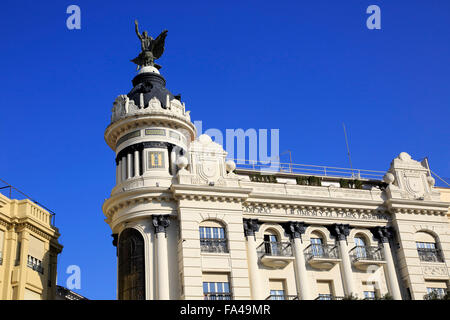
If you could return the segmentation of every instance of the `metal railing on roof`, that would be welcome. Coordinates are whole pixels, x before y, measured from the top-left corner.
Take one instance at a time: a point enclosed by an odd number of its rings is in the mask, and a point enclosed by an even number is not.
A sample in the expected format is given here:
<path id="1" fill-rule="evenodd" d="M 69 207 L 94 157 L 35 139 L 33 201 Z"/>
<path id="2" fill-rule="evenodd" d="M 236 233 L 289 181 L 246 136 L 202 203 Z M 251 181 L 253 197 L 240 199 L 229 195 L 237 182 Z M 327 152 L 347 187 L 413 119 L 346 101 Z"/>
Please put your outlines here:
<path id="1" fill-rule="evenodd" d="M 55 226 L 55 221 L 56 213 L 55 213 L 49 209 L 20 190 L 11 185 L 5 181 L 1 179 L 0 180 L 0 193 L 6 196 L 10 199 L 16 199 L 20 200 L 27 199 L 31 201 L 41 207 L 47 211 L 48 211 L 51 216 L 50 223 L 53 226 Z"/>
<path id="2" fill-rule="evenodd" d="M 251 170 L 269 173 L 294 173 L 308 175 L 347 178 L 359 179 L 382 180 L 382 179 L 386 172 L 384 171 L 369 170 L 363 169 L 355 169 L 335 167 L 314 165 L 300 164 L 276 162 L 265 163 L 255 160 L 233 159 L 235 161 L 237 169 Z"/>

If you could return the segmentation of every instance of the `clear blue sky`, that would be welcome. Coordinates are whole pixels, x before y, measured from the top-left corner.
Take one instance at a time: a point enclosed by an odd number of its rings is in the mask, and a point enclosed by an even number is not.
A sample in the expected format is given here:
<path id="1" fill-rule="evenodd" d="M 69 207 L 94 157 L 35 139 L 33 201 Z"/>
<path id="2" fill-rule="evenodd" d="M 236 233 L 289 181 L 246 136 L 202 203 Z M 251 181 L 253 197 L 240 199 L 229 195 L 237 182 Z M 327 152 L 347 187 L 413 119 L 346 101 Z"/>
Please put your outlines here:
<path id="1" fill-rule="evenodd" d="M 319 0 L 315 1 L 76 1 L 3 1 L 1 11 L 0 89 L 1 95 L 0 131 L 0 177 L 24 191 L 57 213 L 56 221 L 64 248 L 59 260 L 58 283 L 65 286 L 67 265 L 77 264 L 82 268 L 82 289 L 77 291 L 91 299 L 114 299 L 116 290 L 116 257 L 109 226 L 104 222 L 101 206 L 115 183 L 114 154 L 103 140 L 104 130 L 109 123 L 113 101 L 117 95 L 129 93 L 136 66 L 129 61 L 139 53 L 140 46 L 132 28 L 136 17 L 142 27 L 154 36 L 168 28 L 165 54 L 158 62 L 167 81 L 167 86 L 174 94 L 181 93 L 193 120 L 203 120 L 203 127 L 221 129 L 280 128 L 280 151 L 292 150 L 294 162 L 301 163 L 349 167 L 341 122 L 346 122 L 354 167 L 387 171 L 391 160 L 404 150 L 418 160 L 428 155 L 432 170 L 444 177 L 450 177 L 449 125 L 450 87 L 450 1 Z M 381 6 L 382 30 L 367 30 L 365 9 L 373 3 Z M 66 25 L 66 7 L 75 3 L 81 7 L 81 30 L 67 30 Z"/>

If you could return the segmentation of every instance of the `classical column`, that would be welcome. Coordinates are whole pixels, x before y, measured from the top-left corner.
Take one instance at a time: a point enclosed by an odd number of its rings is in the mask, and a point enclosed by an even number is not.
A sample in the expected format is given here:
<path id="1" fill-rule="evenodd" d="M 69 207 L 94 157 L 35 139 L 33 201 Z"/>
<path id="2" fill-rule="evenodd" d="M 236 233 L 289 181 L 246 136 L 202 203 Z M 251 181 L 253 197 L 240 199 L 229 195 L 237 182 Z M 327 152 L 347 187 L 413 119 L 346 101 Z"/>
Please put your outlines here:
<path id="1" fill-rule="evenodd" d="M 388 284 L 391 294 L 394 300 L 402 300 L 402 298 L 396 272 L 389 241 L 393 237 L 393 233 L 389 227 L 377 227 L 372 230 L 372 232 L 377 240 L 382 243 L 382 249 L 383 255 L 386 261 L 385 272 L 387 276 Z"/>
<path id="2" fill-rule="evenodd" d="M 127 167 L 126 169 L 127 165 L 126 156 L 123 156 L 121 162 L 121 181 L 125 181 L 127 178 Z"/>
<path id="3" fill-rule="evenodd" d="M 139 159 L 139 150 L 136 149 L 134 152 L 134 177 L 140 176 L 139 175 L 139 170 L 140 166 Z"/>
<path id="4" fill-rule="evenodd" d="M 116 185 L 120 183 L 121 182 L 120 177 L 120 173 L 121 169 L 120 164 L 120 160 L 119 163 L 116 164 Z"/>
<path id="5" fill-rule="evenodd" d="M 295 259 L 294 267 L 295 271 L 297 294 L 298 298 L 304 300 L 311 300 L 312 298 L 310 285 L 308 279 L 305 259 L 304 252 L 304 245 L 302 240 L 301 235 L 304 234 L 307 226 L 301 222 L 289 222 L 284 226 L 286 233 L 290 236 L 292 243 Z"/>
<path id="6" fill-rule="evenodd" d="M 357 293 L 354 288 L 354 282 L 353 278 L 351 262 L 348 250 L 347 239 L 348 234 L 349 235 L 349 224 L 334 224 L 329 227 L 330 233 L 338 239 L 340 257 L 342 262 L 342 268 L 341 272 L 343 272 L 342 276 L 344 280 L 344 291 L 347 296 Z"/>
<path id="7" fill-rule="evenodd" d="M 258 219 L 243 219 L 244 228 L 244 232 L 247 239 L 248 262 L 249 272 L 250 287 L 251 291 L 251 295 L 254 300 L 264 300 L 269 293 L 267 293 L 265 297 L 264 294 L 259 273 L 258 261 L 258 257 L 256 249 L 256 243 L 255 234 L 259 229 Z"/>
<path id="8" fill-rule="evenodd" d="M 131 152 L 127 154 L 127 177 L 129 178 L 133 177 L 132 167 L 133 165 L 132 158 L 132 154 Z"/>
<path id="9" fill-rule="evenodd" d="M 156 249 L 157 271 L 157 284 L 158 300 L 170 300 L 169 280 L 168 259 L 168 249 L 167 244 L 166 229 L 170 224 L 169 215 L 152 215 L 152 221 L 155 228 L 156 242 Z"/>

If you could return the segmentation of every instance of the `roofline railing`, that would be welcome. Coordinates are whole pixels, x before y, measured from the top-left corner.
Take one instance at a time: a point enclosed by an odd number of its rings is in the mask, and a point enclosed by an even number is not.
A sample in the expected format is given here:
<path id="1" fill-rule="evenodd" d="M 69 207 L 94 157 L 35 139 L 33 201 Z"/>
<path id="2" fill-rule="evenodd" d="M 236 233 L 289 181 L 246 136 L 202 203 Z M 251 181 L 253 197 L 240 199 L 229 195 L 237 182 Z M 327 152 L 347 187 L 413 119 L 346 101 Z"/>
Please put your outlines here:
<path id="1" fill-rule="evenodd" d="M 5 181 L 1 179 L 0 178 L 0 182 L 1 182 L 7 186 L 0 187 L 0 190 L 7 189 L 9 189 L 9 199 L 12 199 L 12 195 L 13 191 L 17 192 L 25 198 L 38 205 L 50 213 L 51 217 L 50 222 L 50 224 L 55 227 L 56 213 L 46 207 L 37 201 L 35 200 L 30 196 L 21 191 Z"/>
<path id="2" fill-rule="evenodd" d="M 375 180 L 381 180 L 386 172 L 382 171 L 362 169 L 356 169 L 336 167 L 315 165 L 302 164 L 286 163 L 273 161 L 266 163 L 257 160 L 237 159 L 232 159 L 236 164 L 236 169 L 252 170 L 270 173 L 292 173 L 305 174 L 329 177 L 343 177 L 357 179 L 362 179 L 360 178 Z"/>

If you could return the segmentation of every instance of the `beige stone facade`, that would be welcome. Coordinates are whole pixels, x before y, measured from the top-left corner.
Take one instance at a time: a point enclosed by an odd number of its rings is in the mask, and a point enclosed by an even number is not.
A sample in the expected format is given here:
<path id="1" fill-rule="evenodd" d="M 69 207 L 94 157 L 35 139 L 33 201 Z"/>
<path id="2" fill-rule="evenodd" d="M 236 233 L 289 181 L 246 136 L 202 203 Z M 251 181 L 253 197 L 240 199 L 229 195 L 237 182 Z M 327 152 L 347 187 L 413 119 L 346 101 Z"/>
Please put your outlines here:
<path id="1" fill-rule="evenodd" d="M 50 213 L 35 203 L 27 199 L 22 200 L 10 199 L 0 193 L 0 300 L 55 300 L 56 284 L 57 256 L 63 248 L 58 242 L 59 232 L 52 224 Z"/>
<path id="2" fill-rule="evenodd" d="M 394 159 L 383 179 L 346 178 L 330 175 L 311 175 L 238 169 L 233 161 L 226 161 L 226 151 L 206 135 L 198 136 L 183 103 L 167 94 L 163 102 L 143 91 L 137 102 L 127 96 L 119 96 L 114 104 L 112 121 L 105 133 L 105 141 L 116 153 L 116 185 L 103 205 L 103 211 L 112 230 L 118 254 L 118 299 L 338 299 L 349 295 L 370 299 L 390 296 L 394 299 L 423 299 L 428 292 L 448 288 L 450 260 L 450 232 L 448 216 L 449 203 L 444 202 L 425 163 L 414 160 L 404 151 Z M 156 71 L 146 75 L 148 82 L 164 80 Z M 135 85 L 144 77 L 141 73 L 133 80 Z"/>

